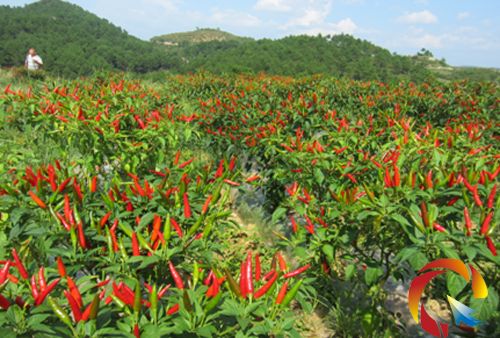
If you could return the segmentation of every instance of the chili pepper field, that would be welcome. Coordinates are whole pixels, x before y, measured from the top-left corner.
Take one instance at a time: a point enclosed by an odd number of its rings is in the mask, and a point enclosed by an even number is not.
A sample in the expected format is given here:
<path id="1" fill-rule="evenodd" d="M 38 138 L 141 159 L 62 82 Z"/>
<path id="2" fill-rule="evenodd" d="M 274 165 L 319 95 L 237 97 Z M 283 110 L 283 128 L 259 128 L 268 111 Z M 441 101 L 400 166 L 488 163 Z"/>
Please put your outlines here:
<path id="1" fill-rule="evenodd" d="M 498 247 L 500 152 L 499 89 L 497 84 L 468 82 L 431 84 L 360 82 L 323 77 L 217 76 L 205 74 L 167 77 L 157 82 L 110 74 L 75 81 L 48 79 L 43 82 L 15 83 L 0 90 L 0 330 L 5 337 L 268 337 L 393 337 L 423 334 L 405 304 L 396 311 L 387 306 L 391 283 L 405 290 L 422 266 L 438 258 L 458 258 L 475 267 L 488 285 L 488 298 L 472 299 L 469 285 L 449 272 L 425 289 L 425 300 L 445 300 L 448 294 L 471 307 L 481 325 L 466 334 L 484 337 L 498 336 L 500 321 L 498 295 L 500 280 Z"/>

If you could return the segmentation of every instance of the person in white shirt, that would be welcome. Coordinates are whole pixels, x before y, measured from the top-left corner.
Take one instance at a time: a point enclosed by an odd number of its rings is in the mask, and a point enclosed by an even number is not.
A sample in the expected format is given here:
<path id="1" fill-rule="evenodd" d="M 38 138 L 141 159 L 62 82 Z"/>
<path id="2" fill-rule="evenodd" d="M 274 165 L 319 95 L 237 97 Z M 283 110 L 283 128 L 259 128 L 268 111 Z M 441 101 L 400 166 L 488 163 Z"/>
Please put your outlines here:
<path id="1" fill-rule="evenodd" d="M 38 55 L 37 54 L 35 49 L 34 48 L 30 48 L 26 57 L 25 62 L 25 67 L 29 70 L 39 70 L 43 64 L 43 62 L 40 56 Z"/>

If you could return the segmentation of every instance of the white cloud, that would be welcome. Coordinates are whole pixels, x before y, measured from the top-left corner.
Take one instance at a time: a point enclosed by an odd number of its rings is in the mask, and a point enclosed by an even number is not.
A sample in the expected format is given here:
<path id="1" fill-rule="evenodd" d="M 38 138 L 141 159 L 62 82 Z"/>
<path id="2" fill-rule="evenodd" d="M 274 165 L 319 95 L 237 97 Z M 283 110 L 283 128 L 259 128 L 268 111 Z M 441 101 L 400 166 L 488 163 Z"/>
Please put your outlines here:
<path id="1" fill-rule="evenodd" d="M 287 30 L 291 28 L 298 27 L 309 27 L 323 24 L 331 11 L 332 1 L 321 1 L 309 0 L 306 7 L 302 6 L 298 7 L 297 16 L 292 18 L 280 28 Z"/>
<path id="2" fill-rule="evenodd" d="M 428 34 L 407 38 L 410 43 L 410 44 L 417 48 L 442 48 L 443 46 L 443 38 L 444 37 L 426 33 Z"/>
<path id="3" fill-rule="evenodd" d="M 261 25 L 262 21 L 257 17 L 247 13 L 233 10 L 221 10 L 215 9 L 209 19 L 209 21 L 215 24 L 227 26 L 238 27 L 256 27 Z"/>
<path id="4" fill-rule="evenodd" d="M 173 12 L 177 12 L 178 10 L 177 4 L 178 0 L 145 0 L 145 5 L 155 5 L 160 7 L 166 11 L 171 13 Z"/>
<path id="5" fill-rule="evenodd" d="M 438 19 L 433 13 L 428 10 L 423 10 L 425 11 L 406 13 L 406 14 L 399 17 L 397 21 L 408 24 L 430 24 L 435 23 L 439 20 Z"/>
<path id="6" fill-rule="evenodd" d="M 343 33 L 348 34 L 352 34 L 358 30 L 359 28 L 351 18 L 346 18 L 336 22 L 331 22 L 322 24 L 308 29 L 304 31 L 300 31 L 299 33 L 310 35 L 316 35 L 320 34 L 325 35 L 335 35 Z"/>
<path id="7" fill-rule="evenodd" d="M 470 13 L 468 12 L 461 12 L 457 14 L 457 19 L 459 20 L 463 20 L 469 17 L 470 15 Z"/>
<path id="8" fill-rule="evenodd" d="M 291 10 L 291 7 L 283 0 L 258 0 L 254 7 L 254 9 L 258 10 L 267 11 L 275 11 L 286 12 Z"/>

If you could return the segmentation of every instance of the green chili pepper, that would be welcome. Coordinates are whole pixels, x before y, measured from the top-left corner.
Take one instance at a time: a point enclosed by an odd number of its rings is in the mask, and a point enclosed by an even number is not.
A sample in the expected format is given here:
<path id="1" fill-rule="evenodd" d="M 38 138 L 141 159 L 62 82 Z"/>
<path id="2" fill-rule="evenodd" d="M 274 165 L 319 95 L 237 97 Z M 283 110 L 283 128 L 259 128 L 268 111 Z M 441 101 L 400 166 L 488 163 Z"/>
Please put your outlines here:
<path id="1" fill-rule="evenodd" d="M 193 309 L 189 296 L 186 289 L 185 291 L 184 289 L 183 296 L 183 301 L 185 309 L 189 312 L 192 312 L 193 310 Z"/>
<path id="2" fill-rule="evenodd" d="M 188 231 L 188 237 L 190 237 L 196 233 L 196 232 L 200 227 L 204 218 L 204 216 L 200 216 L 195 223 L 196 224 L 193 224 Z"/>
<path id="3" fill-rule="evenodd" d="M 237 297 L 241 297 L 241 294 L 239 286 L 233 278 L 230 273 L 227 269 L 224 269 L 225 274 L 227 283 L 228 283 L 230 289 Z"/>
<path id="4" fill-rule="evenodd" d="M 216 296 L 211 299 L 206 305 L 204 310 L 206 314 L 207 313 L 210 312 L 212 309 L 216 307 L 216 306 L 219 302 L 222 296 L 222 292 L 219 292 Z"/>
<path id="5" fill-rule="evenodd" d="M 303 281 L 304 280 L 299 280 L 290 290 L 286 295 L 284 298 L 282 303 L 281 304 L 282 307 L 284 307 L 288 306 L 291 301 L 293 300 L 297 293 Z"/>
<path id="6" fill-rule="evenodd" d="M 48 296 L 47 299 L 49 305 L 58 318 L 69 327 L 73 328 L 72 322 L 70 317 L 51 296 Z"/>
<path id="7" fill-rule="evenodd" d="M 171 228 L 170 215 L 167 215 L 164 225 L 164 231 L 163 233 L 165 241 L 168 243 L 171 237 Z"/>
<path id="8" fill-rule="evenodd" d="M 157 320 L 158 308 L 158 299 L 157 288 L 156 284 L 154 284 L 151 291 L 150 296 L 150 301 L 151 307 L 150 307 L 153 320 L 156 324 Z"/>
<path id="9" fill-rule="evenodd" d="M 212 229 L 213 224 L 215 215 L 213 215 L 208 218 L 208 219 L 203 232 L 203 237 L 204 239 L 208 238 L 209 235 Z"/>
<path id="10" fill-rule="evenodd" d="M 133 309 L 135 314 L 138 315 L 141 309 L 141 292 L 140 283 L 141 282 L 137 281 L 135 289 L 135 293 L 134 300 Z"/>
<path id="11" fill-rule="evenodd" d="M 99 293 L 97 293 L 94 297 L 93 301 L 92 301 L 90 310 L 89 319 L 91 320 L 95 320 L 97 317 L 99 311 L 99 307 L 100 303 Z"/>
<path id="12" fill-rule="evenodd" d="M 192 275 L 193 279 L 192 284 L 193 289 L 196 285 L 199 279 L 200 272 L 199 271 L 199 266 L 197 262 L 198 261 L 194 261 L 193 266 L 193 273 Z"/>

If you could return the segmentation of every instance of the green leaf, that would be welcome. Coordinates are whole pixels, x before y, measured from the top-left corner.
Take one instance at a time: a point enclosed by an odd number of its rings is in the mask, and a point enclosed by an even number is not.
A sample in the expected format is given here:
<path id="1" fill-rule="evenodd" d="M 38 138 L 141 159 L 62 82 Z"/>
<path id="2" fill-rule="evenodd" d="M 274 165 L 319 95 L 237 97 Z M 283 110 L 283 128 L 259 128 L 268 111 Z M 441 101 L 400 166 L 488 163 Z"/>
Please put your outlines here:
<path id="1" fill-rule="evenodd" d="M 333 262 L 334 258 L 334 248 L 333 246 L 329 244 L 326 244 L 322 246 L 322 251 L 325 255 L 328 261 L 329 262 Z"/>
<path id="2" fill-rule="evenodd" d="M 159 257 L 155 255 L 151 255 L 151 256 L 146 257 L 139 266 L 138 269 L 143 269 L 151 265 L 160 261 L 160 259 Z"/>
<path id="3" fill-rule="evenodd" d="M 396 258 L 400 263 L 401 263 L 407 260 L 411 257 L 418 252 L 418 249 L 414 247 L 408 247 L 410 248 L 405 248 L 400 251 Z"/>
<path id="4" fill-rule="evenodd" d="M 467 283 L 462 276 L 454 272 L 450 271 L 446 273 L 446 280 L 447 288 L 450 293 L 452 297 L 457 297 L 460 292 L 467 286 Z"/>
<path id="5" fill-rule="evenodd" d="M 356 271 L 356 266 L 353 264 L 351 264 L 347 266 L 345 270 L 345 277 L 347 281 L 351 280 L 351 279 L 354 275 Z"/>
<path id="6" fill-rule="evenodd" d="M 417 271 L 418 270 L 419 270 L 429 262 L 426 256 L 421 252 L 416 252 L 415 254 L 410 257 L 409 258 L 408 260 L 412 268 Z"/>
<path id="7" fill-rule="evenodd" d="M 321 169 L 317 167 L 315 167 L 314 170 L 314 176 L 318 184 L 322 184 L 323 183 L 325 178 L 323 173 Z"/>
<path id="8" fill-rule="evenodd" d="M 484 299 L 476 299 L 471 295 L 470 307 L 476 311 L 473 314 L 474 317 L 482 321 L 485 321 L 491 318 L 496 312 L 498 308 L 499 300 L 499 296 L 497 292 L 492 285 L 488 289 L 488 296 Z"/>
<path id="9" fill-rule="evenodd" d="M 382 269 L 377 267 L 378 268 L 372 267 L 368 267 L 365 272 L 365 281 L 367 285 L 371 285 L 377 281 L 377 279 L 383 275 L 383 271 Z"/>
<path id="10" fill-rule="evenodd" d="M 272 223 L 276 223 L 287 211 L 287 209 L 282 207 L 278 207 L 273 213 L 272 218 Z"/>

